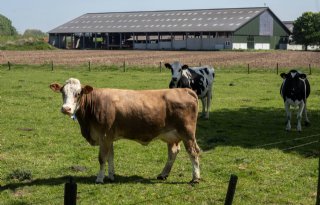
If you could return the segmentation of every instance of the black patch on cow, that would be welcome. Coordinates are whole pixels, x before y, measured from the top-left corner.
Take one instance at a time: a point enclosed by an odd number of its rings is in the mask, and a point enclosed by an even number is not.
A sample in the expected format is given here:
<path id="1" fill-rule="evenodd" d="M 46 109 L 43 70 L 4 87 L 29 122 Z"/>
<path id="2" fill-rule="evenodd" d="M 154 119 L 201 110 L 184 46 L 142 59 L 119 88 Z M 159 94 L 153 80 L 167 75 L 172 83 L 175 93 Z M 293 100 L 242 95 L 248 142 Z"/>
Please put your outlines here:
<path id="1" fill-rule="evenodd" d="M 287 98 L 292 100 L 293 101 L 297 100 L 306 102 L 306 100 L 310 94 L 310 85 L 308 80 L 306 77 L 306 75 L 299 72 L 295 70 L 292 70 L 288 72 L 290 73 L 284 74 L 286 73 L 281 73 L 280 76 L 285 79 L 281 86 L 280 91 L 281 95 L 283 96 L 283 100 L 286 101 Z M 295 73 L 296 74 L 293 78 L 291 74 L 291 73 Z"/>
<path id="2" fill-rule="evenodd" d="M 203 85 L 204 80 L 204 76 L 197 73 L 193 70 L 192 69 L 188 69 L 189 73 L 190 71 L 191 77 L 189 80 L 191 89 L 195 91 L 196 91 L 197 95 L 199 95 L 204 91 L 205 87 L 205 85 Z"/>
<path id="3" fill-rule="evenodd" d="M 204 71 L 207 75 L 209 75 L 209 71 L 208 68 L 205 68 Z"/>

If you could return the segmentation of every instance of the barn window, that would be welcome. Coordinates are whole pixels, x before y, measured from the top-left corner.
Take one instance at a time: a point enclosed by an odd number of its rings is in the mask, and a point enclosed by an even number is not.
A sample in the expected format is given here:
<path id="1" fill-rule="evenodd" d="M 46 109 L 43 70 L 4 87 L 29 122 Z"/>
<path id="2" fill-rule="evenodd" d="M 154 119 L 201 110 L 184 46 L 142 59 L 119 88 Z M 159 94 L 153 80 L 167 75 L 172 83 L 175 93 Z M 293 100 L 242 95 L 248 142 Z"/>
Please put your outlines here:
<path id="1" fill-rule="evenodd" d="M 231 44 L 231 42 L 230 41 L 226 41 L 225 44 L 226 46 L 230 46 Z"/>

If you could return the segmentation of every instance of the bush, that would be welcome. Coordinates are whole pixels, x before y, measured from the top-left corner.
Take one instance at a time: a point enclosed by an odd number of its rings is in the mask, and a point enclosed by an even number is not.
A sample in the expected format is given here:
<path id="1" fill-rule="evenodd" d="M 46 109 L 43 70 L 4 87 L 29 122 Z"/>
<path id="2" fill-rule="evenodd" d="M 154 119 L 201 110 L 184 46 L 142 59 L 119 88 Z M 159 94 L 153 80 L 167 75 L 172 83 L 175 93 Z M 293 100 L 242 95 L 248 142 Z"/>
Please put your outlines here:
<path id="1" fill-rule="evenodd" d="M 8 37 L 1 37 L 0 40 L 0 50 L 51 50 L 55 49 L 55 48 L 46 42 L 44 38 L 38 38 L 30 37 L 24 38 L 20 36 L 10 37 L 6 36 Z"/>

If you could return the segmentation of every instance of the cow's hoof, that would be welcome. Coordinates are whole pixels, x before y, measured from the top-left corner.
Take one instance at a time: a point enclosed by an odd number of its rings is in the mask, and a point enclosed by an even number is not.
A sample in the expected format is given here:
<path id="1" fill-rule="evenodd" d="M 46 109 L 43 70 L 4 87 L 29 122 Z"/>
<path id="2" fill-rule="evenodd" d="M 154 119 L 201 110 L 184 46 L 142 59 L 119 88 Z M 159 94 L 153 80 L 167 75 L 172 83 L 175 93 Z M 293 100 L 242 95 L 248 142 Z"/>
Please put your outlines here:
<path id="1" fill-rule="evenodd" d="M 162 176 L 160 175 L 156 178 L 159 180 L 166 180 L 168 176 Z"/>
<path id="2" fill-rule="evenodd" d="M 201 183 L 200 182 L 200 178 L 196 179 L 192 179 L 189 183 L 189 184 L 193 185 Z"/>
<path id="3" fill-rule="evenodd" d="M 99 184 L 104 184 L 104 182 L 102 181 L 95 180 L 97 181 L 94 183 Z"/>
<path id="4" fill-rule="evenodd" d="M 305 124 L 306 127 L 308 127 L 312 124 L 311 123 L 306 121 Z"/>

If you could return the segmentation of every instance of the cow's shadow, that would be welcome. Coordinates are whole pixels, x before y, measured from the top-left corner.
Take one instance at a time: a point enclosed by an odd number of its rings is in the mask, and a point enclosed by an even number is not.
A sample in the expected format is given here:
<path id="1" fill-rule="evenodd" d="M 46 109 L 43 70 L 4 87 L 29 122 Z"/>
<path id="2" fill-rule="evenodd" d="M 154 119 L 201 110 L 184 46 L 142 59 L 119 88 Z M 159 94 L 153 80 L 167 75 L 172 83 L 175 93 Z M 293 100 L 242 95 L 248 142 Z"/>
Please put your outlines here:
<path id="1" fill-rule="evenodd" d="M 84 184 L 100 186 L 106 186 L 110 184 L 134 184 L 138 183 L 145 184 L 157 184 L 161 183 L 166 184 L 188 184 L 188 182 L 175 182 L 163 180 L 157 180 L 156 177 L 153 179 L 145 178 L 136 175 L 128 176 L 115 175 L 115 181 L 110 181 L 106 178 L 103 184 L 95 184 L 96 176 L 92 175 L 93 176 L 73 176 L 72 179 L 74 181 L 78 184 Z M 62 177 L 45 178 L 41 178 L 33 180 L 20 182 L 15 182 L 7 184 L 3 186 L 0 186 L 0 192 L 7 190 L 13 190 L 13 191 L 19 188 L 27 186 L 50 186 L 61 185 L 70 182 L 70 176 L 60 176 Z"/>
<path id="2" fill-rule="evenodd" d="M 320 110 L 313 110 L 307 112 L 312 125 L 308 127 L 304 126 L 302 128 L 302 132 L 298 132 L 296 129 L 297 122 L 296 117 L 296 110 L 292 110 L 292 131 L 285 131 L 285 123 L 286 119 L 284 109 L 274 108 L 259 108 L 245 107 L 235 111 L 226 109 L 210 112 L 210 120 L 198 119 L 197 130 L 197 140 L 200 147 L 205 151 L 211 150 L 218 146 L 237 146 L 252 149 L 260 148 L 265 149 L 278 149 L 287 152 L 294 152 L 306 157 L 317 157 L 319 152 L 318 149 L 319 144 L 315 142 L 320 139 L 320 116 Z M 312 144 L 293 149 L 293 147 L 302 145 L 308 143 Z"/>

